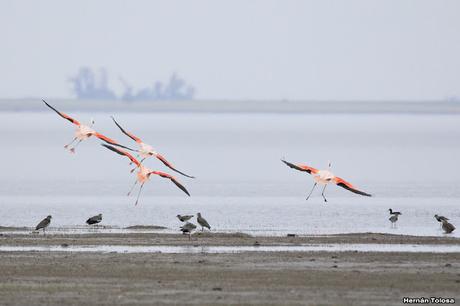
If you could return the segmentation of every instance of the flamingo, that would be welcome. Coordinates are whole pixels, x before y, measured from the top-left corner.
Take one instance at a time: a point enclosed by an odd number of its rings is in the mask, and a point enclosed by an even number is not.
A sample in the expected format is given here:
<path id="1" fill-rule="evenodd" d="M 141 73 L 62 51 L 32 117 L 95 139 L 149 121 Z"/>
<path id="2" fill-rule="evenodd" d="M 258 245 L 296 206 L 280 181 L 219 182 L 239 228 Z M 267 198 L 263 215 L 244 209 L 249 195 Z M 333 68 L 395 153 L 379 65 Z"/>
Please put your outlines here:
<path id="1" fill-rule="evenodd" d="M 129 137 L 136 142 L 137 142 L 140 148 L 137 152 L 138 152 L 138 157 L 142 158 L 140 162 L 141 164 L 147 157 L 154 156 L 162 162 L 166 166 L 172 170 L 184 176 L 191 178 L 196 178 L 193 176 L 191 176 L 184 173 L 175 168 L 175 167 L 160 154 L 155 151 L 152 146 L 145 143 L 138 137 L 130 133 L 123 129 L 113 116 L 111 116 L 112 119 L 117 126 L 125 135 Z M 112 145 L 121 146 L 115 143 Z M 130 171 L 133 172 L 135 168 Z"/>
<path id="2" fill-rule="evenodd" d="M 126 196 L 129 196 L 138 182 L 141 184 L 139 190 L 135 204 L 136 206 L 138 203 L 139 197 L 145 182 L 147 182 L 152 174 L 157 175 L 161 177 L 170 179 L 174 184 L 189 196 L 190 195 L 186 188 L 180 183 L 176 179 L 176 178 L 166 173 L 159 171 L 154 171 L 144 166 L 135 158 L 132 155 L 125 151 L 106 144 L 101 144 L 106 148 L 113 151 L 118 154 L 123 155 L 127 157 L 136 165 L 139 170 L 138 171 L 136 180 L 134 184 Z"/>
<path id="3" fill-rule="evenodd" d="M 100 139 L 107 143 L 115 145 L 117 142 L 99 133 L 92 129 L 94 123 L 93 119 L 90 126 L 83 125 L 79 122 L 66 114 L 62 112 L 60 112 L 49 104 L 44 100 L 42 99 L 46 106 L 47 106 L 54 111 L 60 116 L 69 121 L 77 126 L 77 128 L 75 132 L 75 136 L 72 141 L 64 146 L 65 149 L 69 149 L 67 148 L 77 140 L 79 141 L 71 148 L 68 150 L 72 153 L 75 153 L 76 148 L 82 141 L 87 139 L 91 137 L 91 136 L 95 136 Z M 119 145 L 120 146 L 130 150 L 132 149 Z"/>
<path id="4" fill-rule="evenodd" d="M 367 196 L 371 197 L 372 195 L 365 192 L 359 190 L 350 183 L 346 181 L 341 178 L 336 176 L 330 171 L 331 163 L 329 163 L 329 170 L 318 170 L 312 167 L 306 165 L 300 164 L 294 164 L 286 161 L 282 159 L 281 161 L 291 168 L 301 171 L 307 172 L 312 175 L 315 182 L 309 194 L 305 200 L 308 200 L 318 183 L 324 185 L 322 192 L 322 196 L 325 202 L 328 202 L 324 194 L 327 184 L 333 183 L 352 192 L 360 195 Z"/>

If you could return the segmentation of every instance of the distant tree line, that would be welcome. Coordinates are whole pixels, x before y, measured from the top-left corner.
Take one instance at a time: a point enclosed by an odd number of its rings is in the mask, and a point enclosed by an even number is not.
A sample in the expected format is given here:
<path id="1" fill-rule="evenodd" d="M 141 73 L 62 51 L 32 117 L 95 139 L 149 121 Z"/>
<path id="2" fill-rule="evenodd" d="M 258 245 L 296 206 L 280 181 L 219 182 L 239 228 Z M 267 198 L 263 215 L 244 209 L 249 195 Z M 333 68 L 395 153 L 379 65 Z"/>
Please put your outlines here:
<path id="1" fill-rule="evenodd" d="M 108 86 L 108 78 L 106 70 L 102 68 L 98 78 L 94 71 L 88 67 L 81 67 L 76 75 L 68 80 L 73 84 L 73 91 L 78 99 L 109 100 L 137 101 L 144 100 L 193 100 L 196 89 L 192 86 L 187 84 L 186 81 L 174 73 L 170 76 L 169 80 L 165 83 L 157 81 L 150 87 L 141 88 L 136 90 L 131 86 L 121 77 L 120 80 L 124 86 L 124 90 L 121 96 L 117 96 L 115 92 Z"/>

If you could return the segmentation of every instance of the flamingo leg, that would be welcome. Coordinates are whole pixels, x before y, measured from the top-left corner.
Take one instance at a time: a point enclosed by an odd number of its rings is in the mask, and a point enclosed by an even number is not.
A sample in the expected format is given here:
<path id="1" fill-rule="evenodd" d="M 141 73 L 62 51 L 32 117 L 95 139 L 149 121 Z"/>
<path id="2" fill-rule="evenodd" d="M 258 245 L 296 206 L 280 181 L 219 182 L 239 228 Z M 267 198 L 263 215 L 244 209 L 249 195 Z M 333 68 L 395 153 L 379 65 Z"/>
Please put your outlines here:
<path id="1" fill-rule="evenodd" d="M 309 194 L 306 199 L 307 201 L 311 195 L 317 184 L 316 182 L 315 182 L 312 189 L 311 190 Z"/>
<path id="2" fill-rule="evenodd" d="M 70 149 L 71 154 L 72 153 L 76 153 L 75 152 L 76 147 L 84 140 L 79 140 L 74 146 L 74 147 Z"/>
<path id="3" fill-rule="evenodd" d="M 64 146 L 64 148 L 68 149 L 67 148 L 76 140 L 77 140 L 77 137 L 74 137 L 72 141 Z"/>
<path id="4" fill-rule="evenodd" d="M 137 178 L 135 181 L 135 182 L 128 193 L 127 196 L 130 196 L 131 193 L 138 182 Z"/>
<path id="5" fill-rule="evenodd" d="M 325 190 L 327 186 L 327 184 L 326 184 L 323 189 L 322 192 L 322 196 L 325 202 L 327 202 L 327 200 L 324 194 Z"/>
<path id="6" fill-rule="evenodd" d="M 144 185 L 144 183 L 142 183 L 139 190 L 135 204 L 136 206 L 138 203 L 139 197 L 141 193 L 142 189 Z"/>

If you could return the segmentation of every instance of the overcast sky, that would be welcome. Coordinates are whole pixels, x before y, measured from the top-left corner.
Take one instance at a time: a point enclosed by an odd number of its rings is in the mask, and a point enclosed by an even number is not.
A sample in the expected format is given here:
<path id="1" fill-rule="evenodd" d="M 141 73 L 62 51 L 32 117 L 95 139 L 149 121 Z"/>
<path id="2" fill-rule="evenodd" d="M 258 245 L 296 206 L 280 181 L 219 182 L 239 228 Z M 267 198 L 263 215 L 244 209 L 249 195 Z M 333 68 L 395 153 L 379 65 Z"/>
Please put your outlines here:
<path id="1" fill-rule="evenodd" d="M 197 88 L 196 98 L 205 99 L 219 98 L 230 99 L 332 99 L 336 100 L 365 99 L 437 99 L 452 95 L 460 95 L 460 1 L 424 0 L 340 1 L 254 1 L 242 0 L 218 1 L 210 0 L 120 1 L 108 0 L 68 1 L 0 0 L 0 97 L 11 98 L 30 96 L 43 97 L 72 97 L 71 84 L 67 81 L 82 65 L 96 69 L 106 67 L 110 77 L 110 86 L 119 91 L 123 89 L 117 77 L 122 76 L 135 87 L 147 87 L 155 80 L 165 80 L 175 71 Z"/>

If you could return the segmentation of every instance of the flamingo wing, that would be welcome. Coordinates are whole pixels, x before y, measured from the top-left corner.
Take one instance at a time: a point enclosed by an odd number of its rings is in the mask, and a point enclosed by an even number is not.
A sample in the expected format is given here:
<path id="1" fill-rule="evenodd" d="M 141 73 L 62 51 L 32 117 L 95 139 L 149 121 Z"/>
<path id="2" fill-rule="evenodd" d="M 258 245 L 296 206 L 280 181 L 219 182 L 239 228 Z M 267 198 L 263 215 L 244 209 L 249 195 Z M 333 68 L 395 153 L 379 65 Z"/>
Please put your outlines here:
<path id="1" fill-rule="evenodd" d="M 104 144 L 100 144 L 103 146 L 110 150 L 111 150 L 120 155 L 123 155 L 127 157 L 135 164 L 139 167 L 140 166 L 140 162 L 134 157 L 132 155 L 125 151 L 114 147 L 109 145 Z"/>
<path id="2" fill-rule="evenodd" d="M 191 176 L 184 173 L 178 170 L 169 162 L 160 154 L 156 153 L 155 156 L 158 159 L 166 166 L 172 170 L 184 176 L 191 178 L 196 178 L 193 176 Z"/>
<path id="3" fill-rule="evenodd" d="M 153 171 L 149 173 L 149 175 L 153 174 L 161 176 L 161 177 L 170 179 L 174 184 L 189 196 L 191 196 L 190 195 L 186 188 L 180 183 L 172 176 L 166 173 L 159 171 Z"/>
<path id="4" fill-rule="evenodd" d="M 297 164 L 297 165 L 286 161 L 284 160 L 280 160 L 284 163 L 289 167 L 297 170 L 306 172 L 310 174 L 315 174 L 319 171 L 318 170 L 312 167 L 310 167 L 306 165 L 301 164 Z"/>
<path id="5" fill-rule="evenodd" d="M 348 190 L 352 192 L 360 195 L 367 196 L 371 197 L 372 195 L 365 192 L 359 190 L 350 183 L 346 181 L 341 178 L 335 176 L 334 181 L 336 185 Z"/>
<path id="6" fill-rule="evenodd" d="M 141 142 L 142 144 L 142 140 L 141 139 L 126 131 L 120 126 L 113 116 L 111 116 L 112 119 L 119 129 L 126 135 L 135 141 L 140 144 Z"/>
<path id="7" fill-rule="evenodd" d="M 93 135 L 100 139 L 109 144 L 124 148 L 131 151 L 136 152 L 138 152 L 138 150 L 132 149 L 123 145 L 119 144 L 114 140 L 97 132 Z"/>
<path id="8" fill-rule="evenodd" d="M 42 100 L 48 107 L 54 111 L 59 115 L 65 119 L 66 119 L 72 123 L 78 126 L 80 126 L 80 123 L 76 120 L 67 115 L 67 114 L 60 112 L 49 104 L 44 100 L 42 98 Z"/>

